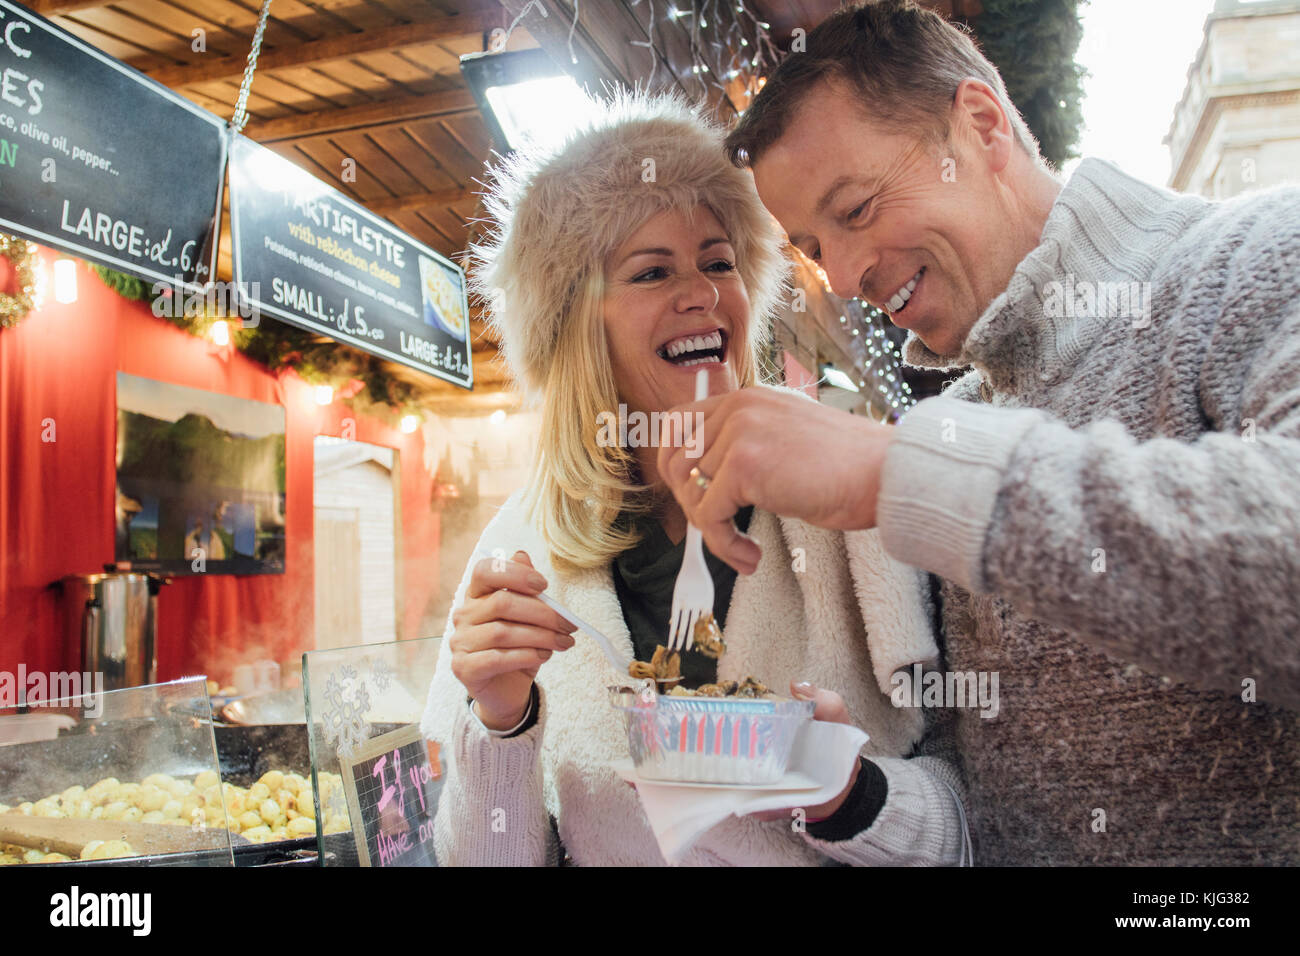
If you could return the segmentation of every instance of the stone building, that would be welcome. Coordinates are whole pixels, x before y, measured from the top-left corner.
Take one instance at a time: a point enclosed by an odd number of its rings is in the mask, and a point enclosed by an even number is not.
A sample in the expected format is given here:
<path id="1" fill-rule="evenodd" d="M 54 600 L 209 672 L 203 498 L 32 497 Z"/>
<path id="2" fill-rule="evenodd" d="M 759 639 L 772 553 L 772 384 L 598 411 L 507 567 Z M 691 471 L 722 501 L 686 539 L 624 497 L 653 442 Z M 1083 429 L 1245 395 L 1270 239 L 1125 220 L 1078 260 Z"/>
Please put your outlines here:
<path id="1" fill-rule="evenodd" d="M 1219 0 L 1206 21 L 1203 41 L 1188 72 L 1188 80 L 1165 141 L 1171 150 L 1172 168 L 1169 185 L 1178 190 L 1217 199 L 1285 181 L 1300 182 L 1300 0 Z"/>

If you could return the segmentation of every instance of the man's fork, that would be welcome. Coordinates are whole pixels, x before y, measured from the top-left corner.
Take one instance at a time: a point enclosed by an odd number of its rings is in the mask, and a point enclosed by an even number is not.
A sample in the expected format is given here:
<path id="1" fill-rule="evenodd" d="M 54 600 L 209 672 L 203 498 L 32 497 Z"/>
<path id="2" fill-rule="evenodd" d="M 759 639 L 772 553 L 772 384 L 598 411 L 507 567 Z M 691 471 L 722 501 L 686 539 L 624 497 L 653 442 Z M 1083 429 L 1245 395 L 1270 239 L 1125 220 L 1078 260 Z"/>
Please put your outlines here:
<path id="1" fill-rule="evenodd" d="M 696 623 L 706 614 L 712 614 L 714 601 L 714 585 L 704 557 L 701 531 L 688 522 L 683 562 L 675 583 L 670 620 L 668 650 L 673 651 L 689 650 L 694 644 L 693 636 Z M 703 401 L 708 395 L 708 370 L 702 367 L 696 375 L 695 401 Z"/>

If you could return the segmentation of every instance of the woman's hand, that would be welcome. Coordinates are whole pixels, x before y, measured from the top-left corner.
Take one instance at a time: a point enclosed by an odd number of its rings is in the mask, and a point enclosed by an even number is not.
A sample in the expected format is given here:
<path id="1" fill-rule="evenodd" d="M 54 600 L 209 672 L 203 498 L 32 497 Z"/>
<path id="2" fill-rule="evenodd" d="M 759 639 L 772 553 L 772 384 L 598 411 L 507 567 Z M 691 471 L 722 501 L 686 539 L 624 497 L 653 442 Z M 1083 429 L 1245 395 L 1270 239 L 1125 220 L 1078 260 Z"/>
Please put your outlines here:
<path id="1" fill-rule="evenodd" d="M 538 669 L 555 652 L 574 646 L 573 626 L 535 597 L 548 586 L 544 578 L 535 571 L 527 554 L 519 550 L 510 561 L 492 557 L 478 562 L 470 578 L 464 603 L 453 612 L 451 669 L 474 700 L 479 719 L 490 729 L 507 730 L 523 720 Z"/>
<path id="2" fill-rule="evenodd" d="M 792 683 L 790 687 L 791 693 L 796 698 L 815 701 L 813 719 L 848 724 L 852 723 L 841 695 L 835 692 L 818 688 L 808 682 Z M 832 800 L 816 806 L 803 807 L 806 822 L 816 822 L 833 815 L 841 806 L 855 784 L 861 768 L 860 760 L 855 756 L 849 779 L 844 789 Z M 799 808 L 792 807 L 784 810 L 765 811 L 751 815 L 761 820 L 792 820 L 792 811 Z"/>

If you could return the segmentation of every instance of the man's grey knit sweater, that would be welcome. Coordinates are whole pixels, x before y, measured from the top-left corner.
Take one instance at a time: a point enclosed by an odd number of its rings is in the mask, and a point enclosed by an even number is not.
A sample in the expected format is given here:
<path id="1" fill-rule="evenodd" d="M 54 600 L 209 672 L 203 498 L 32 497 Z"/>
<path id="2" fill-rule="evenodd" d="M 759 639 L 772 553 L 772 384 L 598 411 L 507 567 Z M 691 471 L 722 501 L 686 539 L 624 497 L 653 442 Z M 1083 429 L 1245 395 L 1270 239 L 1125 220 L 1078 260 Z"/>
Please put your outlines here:
<path id="1" fill-rule="evenodd" d="M 941 575 L 948 669 L 999 673 L 1000 710 L 992 720 L 971 709 L 956 712 L 956 737 L 970 787 L 969 811 L 977 864 L 1300 864 L 1300 236 L 1300 190 L 1278 190 L 1217 204 L 1147 186 L 1104 162 L 1083 161 L 1055 201 L 1038 245 L 975 325 L 956 360 L 941 360 L 913 336 L 906 356 L 912 365 L 974 367 L 942 396 L 919 403 L 900 425 L 885 464 L 878 519 L 892 556 Z M 1141 283 L 1132 315 L 1112 283 Z"/>

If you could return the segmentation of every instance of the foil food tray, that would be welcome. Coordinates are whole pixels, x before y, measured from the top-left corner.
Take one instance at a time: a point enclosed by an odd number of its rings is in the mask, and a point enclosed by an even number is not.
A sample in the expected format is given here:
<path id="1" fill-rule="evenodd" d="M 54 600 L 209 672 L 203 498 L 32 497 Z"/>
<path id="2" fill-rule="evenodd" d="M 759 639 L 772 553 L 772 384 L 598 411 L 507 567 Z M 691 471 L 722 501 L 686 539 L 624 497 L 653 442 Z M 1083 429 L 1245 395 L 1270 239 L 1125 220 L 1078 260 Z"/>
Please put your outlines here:
<path id="1" fill-rule="evenodd" d="M 815 706 L 811 700 L 679 697 L 656 694 L 650 689 L 611 688 L 610 703 L 624 715 L 630 753 L 638 775 L 647 780 L 750 785 L 773 784 L 785 774 L 800 725 L 811 718 Z"/>

